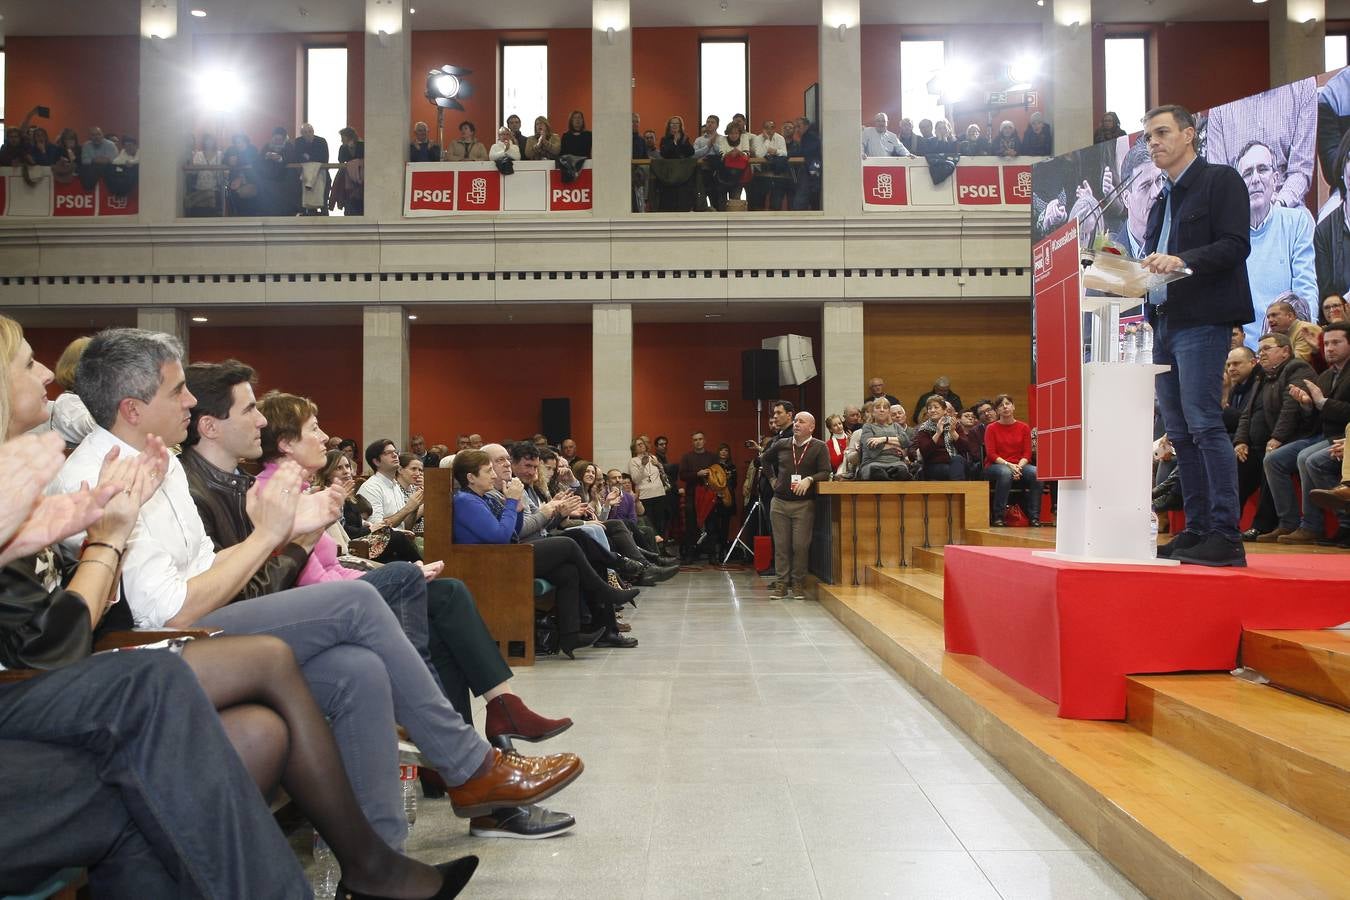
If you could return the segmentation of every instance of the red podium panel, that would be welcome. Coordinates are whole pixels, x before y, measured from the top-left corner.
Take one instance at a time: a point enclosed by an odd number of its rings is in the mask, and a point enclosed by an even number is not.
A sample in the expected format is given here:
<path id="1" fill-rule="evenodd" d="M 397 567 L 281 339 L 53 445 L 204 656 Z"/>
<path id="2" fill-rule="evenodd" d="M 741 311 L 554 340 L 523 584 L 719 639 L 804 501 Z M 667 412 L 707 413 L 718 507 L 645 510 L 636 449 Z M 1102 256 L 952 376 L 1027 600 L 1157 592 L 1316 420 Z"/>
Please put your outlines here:
<path id="1" fill-rule="evenodd" d="M 1036 244 L 1033 249 L 1034 319 L 1034 402 L 1031 423 L 1038 435 L 1037 477 L 1042 480 L 1083 478 L 1082 354 L 1081 274 L 1076 220 L 1071 220 Z"/>
<path id="2" fill-rule="evenodd" d="M 1057 705 L 1061 718 L 1124 719 L 1127 675 L 1189 671 L 1225 671 L 1235 668 L 1243 629 L 1321 629 L 1350 621 L 1350 556 L 1309 554 L 1251 555 L 1246 569 L 1213 569 L 1202 567 L 1118 566 L 1069 563 L 1037 556 L 1025 549 L 948 546 L 945 554 L 944 625 L 947 651 L 976 655 Z"/>

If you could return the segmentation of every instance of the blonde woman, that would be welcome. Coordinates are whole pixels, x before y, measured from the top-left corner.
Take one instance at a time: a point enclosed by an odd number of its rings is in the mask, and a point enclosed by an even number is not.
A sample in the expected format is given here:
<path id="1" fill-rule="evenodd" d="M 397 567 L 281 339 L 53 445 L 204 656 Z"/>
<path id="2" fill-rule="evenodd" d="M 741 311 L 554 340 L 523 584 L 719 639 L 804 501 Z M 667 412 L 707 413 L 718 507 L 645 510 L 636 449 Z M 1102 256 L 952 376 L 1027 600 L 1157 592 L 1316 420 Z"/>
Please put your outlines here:
<path id="1" fill-rule="evenodd" d="M 528 139 L 525 149 L 525 159 L 530 160 L 547 160 L 556 159 L 560 152 L 560 137 L 553 132 L 547 118 L 541 115 L 534 120 L 534 134 Z"/>
<path id="2" fill-rule="evenodd" d="M 636 495 L 643 505 L 647 517 L 655 533 L 661 536 L 665 535 L 670 513 L 668 502 L 669 482 L 661 461 L 650 450 L 650 445 L 645 435 L 638 435 L 633 441 L 631 447 L 632 457 L 629 462 L 628 471 L 632 478 Z"/>

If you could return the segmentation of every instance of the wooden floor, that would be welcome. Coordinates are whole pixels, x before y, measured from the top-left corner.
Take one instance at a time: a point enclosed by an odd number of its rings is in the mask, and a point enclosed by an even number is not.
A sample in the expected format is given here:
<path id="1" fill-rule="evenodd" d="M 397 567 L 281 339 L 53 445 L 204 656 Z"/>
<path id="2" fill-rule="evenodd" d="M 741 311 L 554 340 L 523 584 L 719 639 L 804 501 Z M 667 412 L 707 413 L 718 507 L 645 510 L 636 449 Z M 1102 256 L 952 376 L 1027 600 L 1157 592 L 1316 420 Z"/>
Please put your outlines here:
<path id="1" fill-rule="evenodd" d="M 1101 722 L 1059 719 L 1053 704 L 974 657 L 945 653 L 942 626 L 943 547 L 915 548 L 910 567 L 868 567 L 859 587 L 819 584 L 817 597 L 833 614 L 947 714 L 1148 895 L 1158 897 L 1350 897 L 1350 710 L 1350 631 L 1246 632 L 1241 649 L 1246 679 L 1225 672 L 1131 677 L 1127 722 Z M 1049 547 L 1054 544 L 1054 529 L 984 528 L 966 530 L 963 543 L 985 546 Z M 1248 543 L 1248 553 L 1344 553 L 1339 549 Z"/>

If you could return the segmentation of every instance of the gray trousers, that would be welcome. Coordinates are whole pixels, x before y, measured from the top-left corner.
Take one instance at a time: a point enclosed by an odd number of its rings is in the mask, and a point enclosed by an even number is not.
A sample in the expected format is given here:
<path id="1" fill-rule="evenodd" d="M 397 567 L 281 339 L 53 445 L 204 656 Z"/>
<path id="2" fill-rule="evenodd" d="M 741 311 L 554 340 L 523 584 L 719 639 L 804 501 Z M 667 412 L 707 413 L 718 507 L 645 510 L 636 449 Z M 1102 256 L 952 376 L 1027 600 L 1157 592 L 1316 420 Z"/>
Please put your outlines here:
<path id="1" fill-rule="evenodd" d="M 23 894 L 64 867 L 87 867 L 94 896 L 212 898 L 308 898 L 312 896 L 299 864 L 252 779 L 229 742 L 219 718 L 188 666 L 175 654 L 159 649 L 103 654 L 17 684 L 0 686 L 0 779 L 0 895 Z"/>
<path id="2" fill-rule="evenodd" d="M 778 583 L 804 586 L 809 560 L 809 550 L 814 520 L 814 500 L 810 498 L 799 500 L 785 500 L 775 496 L 772 501 L 770 515 L 775 552 L 775 567 Z"/>
<path id="3" fill-rule="evenodd" d="M 404 726 L 425 756 L 451 786 L 462 784 L 479 768 L 491 748 L 453 708 L 376 588 L 362 581 L 323 583 L 231 604 L 204 617 L 197 625 L 218 627 L 228 634 L 270 634 L 290 645 L 319 706 L 330 721 L 349 778 L 362 809 L 376 832 L 393 847 L 403 847 L 408 829 L 401 799 L 395 722 Z"/>

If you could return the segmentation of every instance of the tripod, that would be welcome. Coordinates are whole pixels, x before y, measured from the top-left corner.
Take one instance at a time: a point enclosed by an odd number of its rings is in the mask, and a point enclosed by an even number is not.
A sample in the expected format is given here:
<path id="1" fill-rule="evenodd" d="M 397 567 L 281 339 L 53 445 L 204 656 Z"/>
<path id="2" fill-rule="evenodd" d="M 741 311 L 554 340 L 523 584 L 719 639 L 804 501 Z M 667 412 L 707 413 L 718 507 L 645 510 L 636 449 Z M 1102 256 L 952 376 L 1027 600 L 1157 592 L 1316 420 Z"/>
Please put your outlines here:
<path id="1" fill-rule="evenodd" d="M 743 549 L 753 561 L 754 556 L 753 549 L 742 539 L 752 520 L 756 522 L 759 535 L 768 533 L 764 526 L 765 511 L 761 499 L 762 493 L 759 489 L 760 481 L 765 475 L 761 469 L 756 478 L 755 501 L 746 511 L 742 525 L 733 539 L 721 564 L 726 565 L 738 548 Z M 756 399 L 756 424 L 757 434 L 756 443 L 762 446 L 763 440 L 761 428 L 762 400 Z"/>

